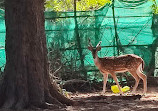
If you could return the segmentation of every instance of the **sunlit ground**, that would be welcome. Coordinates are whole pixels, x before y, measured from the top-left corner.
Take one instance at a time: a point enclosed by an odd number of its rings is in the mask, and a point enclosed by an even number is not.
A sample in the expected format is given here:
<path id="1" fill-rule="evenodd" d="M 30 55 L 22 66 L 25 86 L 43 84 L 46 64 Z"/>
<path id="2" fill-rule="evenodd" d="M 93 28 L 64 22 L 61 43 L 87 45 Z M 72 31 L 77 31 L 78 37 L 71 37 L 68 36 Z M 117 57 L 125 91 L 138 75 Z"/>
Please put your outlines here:
<path id="1" fill-rule="evenodd" d="M 68 106 L 66 110 L 71 111 L 158 111 L 158 88 L 154 88 L 156 87 L 152 88 L 148 88 L 148 90 L 147 94 L 139 99 L 139 97 L 131 95 L 131 93 L 128 93 L 124 94 L 121 98 L 119 94 L 114 94 L 110 91 L 106 92 L 103 96 L 101 92 L 87 93 L 82 94 L 78 93 L 72 94 L 71 97 L 72 99 L 77 100 L 83 100 L 85 103 L 79 106 Z M 138 95 L 140 96 L 143 90 L 141 89 L 139 89 L 136 95 Z M 129 98 L 126 97 L 128 96 Z"/>

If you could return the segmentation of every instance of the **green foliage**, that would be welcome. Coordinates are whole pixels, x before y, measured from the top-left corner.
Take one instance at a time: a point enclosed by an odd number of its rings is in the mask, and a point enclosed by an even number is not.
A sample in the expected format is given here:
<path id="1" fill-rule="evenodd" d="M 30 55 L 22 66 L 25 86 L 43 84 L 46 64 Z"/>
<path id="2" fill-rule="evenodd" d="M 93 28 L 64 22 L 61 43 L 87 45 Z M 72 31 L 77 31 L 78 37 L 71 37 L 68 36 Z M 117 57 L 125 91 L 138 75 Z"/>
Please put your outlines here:
<path id="1" fill-rule="evenodd" d="M 52 11 L 73 11 L 74 9 L 74 0 L 46 0 L 45 5 L 45 9 L 50 11 L 54 10 Z M 98 9 L 108 3 L 109 4 L 111 4 L 111 0 L 76 0 L 76 7 L 77 11 L 82 11 L 93 10 Z"/>
<path id="2" fill-rule="evenodd" d="M 158 14 L 158 7 L 157 0 L 151 0 L 153 3 L 151 7 L 153 11 L 154 14 Z"/>

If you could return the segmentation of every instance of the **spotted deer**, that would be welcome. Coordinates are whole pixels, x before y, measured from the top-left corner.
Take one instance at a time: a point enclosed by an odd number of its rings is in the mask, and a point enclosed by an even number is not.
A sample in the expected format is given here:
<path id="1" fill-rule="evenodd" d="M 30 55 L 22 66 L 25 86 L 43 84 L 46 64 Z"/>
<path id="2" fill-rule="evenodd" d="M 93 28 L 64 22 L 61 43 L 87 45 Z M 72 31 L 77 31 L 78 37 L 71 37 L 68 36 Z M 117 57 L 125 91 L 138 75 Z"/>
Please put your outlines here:
<path id="1" fill-rule="evenodd" d="M 121 90 L 121 88 L 118 82 L 117 77 L 115 73 L 122 73 L 127 71 L 131 73 L 135 80 L 135 85 L 134 85 L 132 93 L 134 94 L 138 86 L 140 79 L 144 80 L 143 81 L 144 90 L 143 94 L 145 94 L 147 90 L 147 78 L 145 74 L 143 74 L 144 62 L 142 58 L 136 55 L 132 54 L 123 55 L 115 57 L 106 57 L 102 58 L 98 57 L 97 52 L 101 50 L 101 45 L 100 47 L 101 41 L 98 43 L 96 47 L 93 47 L 89 39 L 89 44 L 88 48 L 92 53 L 92 54 L 94 61 L 95 64 L 103 75 L 104 80 L 103 81 L 103 93 L 105 93 L 107 80 L 108 78 L 108 74 L 112 74 L 111 75 L 116 83 L 118 87 L 121 94 L 123 94 Z"/>

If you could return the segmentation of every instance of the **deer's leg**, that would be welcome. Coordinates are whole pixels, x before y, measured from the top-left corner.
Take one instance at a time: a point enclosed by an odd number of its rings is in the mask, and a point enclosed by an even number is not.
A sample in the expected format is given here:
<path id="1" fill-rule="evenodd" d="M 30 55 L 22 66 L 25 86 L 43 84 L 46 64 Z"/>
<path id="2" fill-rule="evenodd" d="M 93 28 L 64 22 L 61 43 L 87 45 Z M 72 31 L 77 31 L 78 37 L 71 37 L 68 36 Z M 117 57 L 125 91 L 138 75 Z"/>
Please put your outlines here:
<path id="1" fill-rule="evenodd" d="M 104 78 L 103 83 L 103 92 L 104 94 L 106 90 L 106 86 L 108 78 L 108 74 L 103 74 L 103 80 Z"/>
<path id="2" fill-rule="evenodd" d="M 111 73 L 112 76 L 119 89 L 120 93 L 123 94 L 121 90 L 121 88 L 118 82 L 117 77 L 115 74 L 116 73 Z"/>
<path id="3" fill-rule="evenodd" d="M 146 75 L 141 72 L 140 68 L 138 68 L 137 71 L 138 76 L 143 80 L 144 91 L 143 93 L 144 95 L 147 91 L 147 79 Z M 141 66 L 141 65 L 140 64 L 140 66 Z"/>
<path id="4" fill-rule="evenodd" d="M 136 71 L 129 71 L 134 78 L 135 80 L 135 84 L 133 88 L 132 94 L 135 94 L 137 88 L 140 80 L 140 78 L 137 74 Z"/>

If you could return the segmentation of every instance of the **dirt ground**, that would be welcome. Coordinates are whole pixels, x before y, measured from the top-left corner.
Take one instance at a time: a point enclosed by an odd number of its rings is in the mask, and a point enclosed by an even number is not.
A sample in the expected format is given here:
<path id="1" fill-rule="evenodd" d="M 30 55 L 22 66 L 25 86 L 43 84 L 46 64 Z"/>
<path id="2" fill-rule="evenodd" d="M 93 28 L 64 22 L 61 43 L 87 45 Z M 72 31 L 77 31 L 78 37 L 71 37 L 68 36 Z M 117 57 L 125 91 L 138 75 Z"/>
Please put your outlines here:
<path id="1" fill-rule="evenodd" d="M 158 111 L 158 87 L 154 87 L 152 88 L 148 88 L 148 91 L 146 95 L 144 96 L 139 95 L 142 93 L 142 89 L 138 90 L 136 95 L 132 95 L 129 93 L 124 94 L 126 95 L 121 96 L 118 94 L 114 94 L 110 91 L 103 95 L 102 96 L 101 92 L 89 93 L 82 94 L 78 93 L 74 94 L 71 95 L 71 98 L 75 100 L 82 100 L 85 102 L 81 105 L 77 106 L 69 106 L 64 110 L 71 111 Z"/>
<path id="2" fill-rule="evenodd" d="M 82 104 L 74 106 L 67 106 L 63 108 L 58 109 L 54 109 L 50 110 L 46 109 L 42 110 L 43 109 L 37 109 L 36 111 L 158 111 L 158 87 L 151 87 L 153 88 L 148 88 L 148 91 L 146 95 L 144 96 L 139 95 L 144 91 L 141 89 L 138 90 L 136 95 L 132 95 L 129 93 L 127 93 L 122 96 L 118 94 L 113 94 L 110 90 L 103 95 L 102 96 L 101 92 L 85 93 L 76 93 L 70 94 L 70 98 L 77 101 L 82 101 Z M 0 111 L 14 111 L 12 110 L 7 110 L 1 109 Z M 22 110 L 25 111 L 34 111 L 36 110 Z M 15 110 L 18 111 L 22 111 L 20 110 Z"/>

